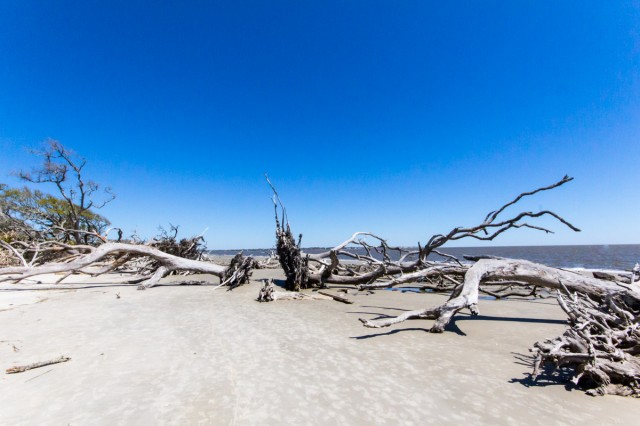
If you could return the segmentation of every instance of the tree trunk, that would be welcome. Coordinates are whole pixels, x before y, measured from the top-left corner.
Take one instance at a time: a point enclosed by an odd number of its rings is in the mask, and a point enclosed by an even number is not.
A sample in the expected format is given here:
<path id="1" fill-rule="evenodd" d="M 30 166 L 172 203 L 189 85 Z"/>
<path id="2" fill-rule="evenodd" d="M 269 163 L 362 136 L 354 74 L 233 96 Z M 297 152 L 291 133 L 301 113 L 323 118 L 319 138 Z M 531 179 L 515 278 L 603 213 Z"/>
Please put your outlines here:
<path id="1" fill-rule="evenodd" d="M 436 320 L 430 331 L 436 333 L 442 332 L 452 318 L 460 309 L 468 308 L 474 316 L 479 313 L 477 306 L 480 282 L 484 280 L 498 281 L 497 280 L 517 281 L 541 287 L 559 290 L 566 288 L 570 291 L 601 298 L 609 294 L 618 293 L 629 299 L 640 303 L 640 293 L 624 284 L 585 277 L 577 273 L 522 260 L 498 259 L 481 259 L 466 272 L 464 283 L 459 295 L 440 305 L 432 308 L 408 312 L 397 317 L 386 318 L 378 320 L 361 320 L 366 327 L 376 328 L 385 327 L 410 319 L 432 319 Z"/>
<path id="2" fill-rule="evenodd" d="M 514 280 L 536 286 L 557 290 L 559 304 L 569 317 L 569 327 L 562 336 L 535 343 L 533 350 L 536 356 L 532 375 L 534 379 L 540 375 L 544 365 L 551 364 L 557 367 L 571 367 L 575 371 L 573 382 L 586 388 L 591 395 L 615 394 L 629 396 L 640 396 L 640 327 L 640 292 L 637 286 L 586 277 L 577 273 L 520 260 L 496 259 L 481 259 L 468 270 L 460 292 L 445 303 L 432 308 L 408 312 L 396 317 L 373 320 L 359 319 L 367 327 L 376 328 L 385 327 L 411 319 L 431 319 L 436 320 L 429 331 L 440 334 L 459 310 L 466 308 L 474 315 L 478 314 L 478 293 L 481 282 L 487 280 Z"/>
<path id="3" fill-rule="evenodd" d="M 155 260 L 158 266 L 149 274 L 139 277 L 140 284 L 139 289 L 144 289 L 155 286 L 161 279 L 174 271 L 186 271 L 198 273 L 212 274 L 220 278 L 223 284 L 234 286 L 247 281 L 251 270 L 252 258 L 235 257 L 233 264 L 228 267 L 209 262 L 187 259 L 168 254 L 150 246 L 119 243 L 106 243 L 97 247 L 83 246 L 89 253 L 80 256 L 68 263 L 50 263 L 39 266 L 8 267 L 0 269 L 0 282 L 5 281 L 18 282 L 23 279 L 39 275 L 63 272 L 86 272 L 86 268 L 111 256 L 117 256 L 128 255 L 132 257 L 147 257 Z M 113 269 L 108 267 L 100 271 L 96 275 Z"/>

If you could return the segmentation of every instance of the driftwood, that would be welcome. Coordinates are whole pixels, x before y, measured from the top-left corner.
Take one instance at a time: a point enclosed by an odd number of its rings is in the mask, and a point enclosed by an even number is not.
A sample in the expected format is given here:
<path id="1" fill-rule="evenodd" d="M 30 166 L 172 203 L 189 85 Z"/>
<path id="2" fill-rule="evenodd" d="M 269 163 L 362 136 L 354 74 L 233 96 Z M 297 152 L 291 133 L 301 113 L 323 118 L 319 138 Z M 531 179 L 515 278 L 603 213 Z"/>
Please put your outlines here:
<path id="1" fill-rule="evenodd" d="M 536 360 L 532 376 L 537 377 L 547 363 L 573 368 L 575 372 L 574 381 L 594 394 L 640 395 L 640 333 L 637 328 L 640 315 L 640 292 L 633 282 L 640 277 L 640 266 L 636 265 L 626 286 L 624 277 L 598 273 L 591 277 L 530 262 L 490 257 L 474 258 L 475 264 L 469 266 L 438 250 L 446 243 L 462 239 L 491 240 L 512 228 L 529 228 L 551 233 L 549 229 L 527 222 L 547 215 L 576 232 L 581 231 L 556 213 L 546 210 L 535 213 L 523 212 L 506 219 L 501 218 L 506 209 L 518 203 L 522 198 L 556 188 L 573 179 L 567 176 L 554 184 L 523 193 L 486 216 L 483 222 L 476 226 L 455 228 L 448 233 L 434 235 L 423 245 L 418 244 L 418 250 L 410 251 L 389 245 L 385 239 L 367 232 L 356 232 L 351 238 L 323 253 L 305 255 L 300 244 L 302 235 L 295 241 L 288 222 L 285 208 L 272 184 L 276 212 L 276 235 L 281 265 L 287 274 L 287 285 L 293 288 L 324 287 L 328 284 L 354 285 L 361 290 L 381 289 L 407 283 L 420 283 L 423 290 L 450 292 L 449 301 L 434 307 L 405 313 L 399 316 L 374 319 L 360 319 L 365 326 L 373 328 L 385 327 L 411 319 L 434 319 L 430 332 L 442 333 L 455 314 L 463 309 L 468 309 L 472 315 L 478 315 L 478 294 L 483 293 L 496 297 L 536 297 L 558 292 L 558 301 L 569 317 L 570 328 L 560 337 L 535 344 Z M 433 262 L 430 255 L 439 255 L 445 262 Z M 278 205 L 282 212 L 282 220 L 278 219 Z"/>
<path id="2" fill-rule="evenodd" d="M 289 291 L 277 291 L 272 278 L 264 283 L 259 293 L 257 300 L 259 302 L 272 302 L 278 300 L 330 300 L 334 297 L 320 294 Z"/>
<path id="3" fill-rule="evenodd" d="M 275 269 L 281 266 L 279 264 L 279 259 L 277 254 L 275 251 L 271 251 L 270 255 L 263 259 L 257 260 L 254 264 L 254 269 Z"/>
<path id="4" fill-rule="evenodd" d="M 498 259 L 481 259 L 467 271 L 462 288 L 446 302 L 434 307 L 404 313 L 400 316 L 377 319 L 360 319 L 364 326 L 372 328 L 385 327 L 411 319 L 428 319 L 436 320 L 429 331 L 441 334 L 456 313 L 463 309 L 468 309 L 472 315 L 479 315 L 478 300 L 480 282 L 487 280 L 514 280 L 536 286 L 558 291 L 558 301 L 568 316 L 570 328 L 560 337 L 535 344 L 536 359 L 533 377 L 539 376 L 543 364 L 552 363 L 559 366 L 569 366 L 575 369 L 575 382 L 584 387 L 591 388 L 590 394 L 601 394 L 640 395 L 640 334 L 638 323 L 640 316 L 640 290 L 635 286 L 588 277 L 577 273 L 520 260 Z M 560 292 L 569 295 L 567 299 Z"/>
<path id="5" fill-rule="evenodd" d="M 280 263 L 287 277 L 286 289 L 294 291 L 311 287 L 325 287 L 330 284 L 353 285 L 363 290 L 386 288 L 409 282 L 426 282 L 426 288 L 442 288 L 445 292 L 460 287 L 454 283 L 462 280 L 468 268 L 458 259 L 438 250 L 446 243 L 468 238 L 485 241 L 492 240 L 508 230 L 516 228 L 528 228 L 550 233 L 551 230 L 528 222 L 528 220 L 543 217 L 551 217 L 576 232 L 581 231 L 559 215 L 549 210 L 534 212 L 522 212 L 505 219 L 501 218 L 506 209 L 516 204 L 525 197 L 556 188 L 574 179 L 566 176 L 550 185 L 522 193 L 496 210 L 489 213 L 479 225 L 468 227 L 456 227 L 446 234 L 435 234 L 424 245 L 418 244 L 418 250 L 407 250 L 390 244 L 383 238 L 369 232 L 356 232 L 351 237 L 334 247 L 322 253 L 312 254 L 304 253 L 301 248 L 301 234 L 296 241 L 291 230 L 285 208 L 273 184 L 266 178 L 274 194 L 273 200 L 276 222 L 276 243 Z M 507 283 L 497 283 L 498 288 L 488 291 L 497 296 L 512 293 L 522 294 L 535 293 L 535 288 L 513 291 L 518 284 L 512 280 Z M 432 255 L 438 255 L 444 262 L 431 260 Z M 278 207 L 282 213 L 279 218 Z"/>
<path id="6" fill-rule="evenodd" d="M 262 302 L 270 302 L 278 300 L 333 300 L 352 305 L 353 301 L 342 296 L 322 291 L 311 292 L 277 291 L 273 279 L 265 281 L 258 295 L 257 301 Z"/>
<path id="7" fill-rule="evenodd" d="M 23 366 L 15 366 L 10 368 L 6 370 L 6 374 L 14 374 L 41 367 L 68 361 L 72 358 L 60 355 L 58 358 L 46 361 L 38 362 L 30 364 Z"/>
<path id="8" fill-rule="evenodd" d="M 501 280 L 514 280 L 536 286 L 558 290 L 565 287 L 571 291 L 596 297 L 604 297 L 607 293 L 623 292 L 631 297 L 640 297 L 639 293 L 624 284 L 589 278 L 574 272 L 554 268 L 522 260 L 498 259 L 481 259 L 466 272 L 464 282 L 459 294 L 443 304 L 432 308 L 407 312 L 397 317 L 393 317 L 376 320 L 367 320 L 361 319 L 365 326 L 373 328 L 384 327 L 410 319 L 432 319 L 437 320 L 430 331 L 438 333 L 442 332 L 455 313 L 465 308 L 470 310 L 472 314 L 477 315 L 479 311 L 477 307 L 480 283 L 484 280 L 490 281 Z"/>
<path id="9" fill-rule="evenodd" d="M 134 276 L 128 281 L 140 284 L 138 288 L 142 290 L 157 285 L 160 280 L 171 272 L 182 271 L 211 274 L 220 278 L 223 285 L 228 285 L 233 287 L 248 281 L 251 273 L 252 259 L 238 255 L 230 266 L 223 266 L 210 262 L 182 258 L 163 252 L 156 248 L 146 245 L 118 243 L 106 243 L 96 247 L 90 246 L 68 246 L 55 241 L 56 246 L 62 246 L 75 251 L 71 261 L 51 263 L 35 266 L 26 263 L 22 266 L 0 268 L 0 282 L 12 282 L 17 283 L 27 278 L 45 274 L 60 273 L 65 273 L 58 282 L 75 273 L 82 273 L 93 276 L 97 276 L 114 270 L 125 263 L 137 258 L 150 259 L 156 264 L 155 268 Z M 106 266 L 95 267 L 96 263 L 107 260 Z"/>
<path id="10" fill-rule="evenodd" d="M 318 294 L 333 298 L 334 300 L 347 304 L 354 304 L 353 300 L 337 295 L 323 291 L 317 291 Z"/>
<path id="11" fill-rule="evenodd" d="M 556 368 L 570 367 L 574 370 L 573 383 L 588 389 L 587 393 L 594 396 L 608 394 L 640 397 L 640 332 L 638 321 L 640 314 L 639 298 L 634 298 L 620 292 L 610 293 L 603 297 L 594 297 L 566 290 L 557 294 L 558 302 L 568 317 L 569 326 L 562 336 L 535 343 L 532 351 L 536 356 L 532 375 L 534 379 L 543 374 L 543 367 L 548 364 Z"/>
<path id="12" fill-rule="evenodd" d="M 159 236 L 147 242 L 142 241 L 134 235 L 132 243 L 108 242 L 107 238 L 111 230 L 118 230 L 118 242 L 122 236 L 122 231 L 117 228 L 110 228 L 102 235 L 94 231 L 79 230 L 75 232 L 86 236 L 95 244 L 83 244 L 67 243 L 58 239 L 4 242 L 0 238 L 0 253 L 12 261 L 4 263 L 5 267 L 0 267 L 0 282 L 17 283 L 28 278 L 51 273 L 62 274 L 56 284 L 73 274 L 86 274 L 94 277 L 111 272 L 127 273 L 131 276 L 127 283 L 138 284 L 141 290 L 155 286 L 164 277 L 171 274 L 204 273 L 212 274 L 220 278 L 222 285 L 228 285 L 230 289 L 248 282 L 256 262 L 250 257 L 244 257 L 241 252 L 233 258 L 229 266 L 223 266 L 204 260 L 205 243 L 202 235 L 190 238 L 177 239 L 178 227 L 171 225 L 169 232 L 162 228 Z"/>
<path id="13" fill-rule="evenodd" d="M 287 219 L 286 210 L 283 205 L 275 188 L 266 174 L 265 177 L 274 194 L 275 222 L 276 220 L 276 249 L 278 258 L 286 277 L 286 282 L 285 286 L 287 290 L 297 292 L 308 287 L 308 279 L 309 269 L 308 264 L 309 258 L 301 252 L 300 246 L 302 235 L 299 236 L 297 244 Z M 278 216 L 278 204 L 282 209 L 282 222 Z"/>

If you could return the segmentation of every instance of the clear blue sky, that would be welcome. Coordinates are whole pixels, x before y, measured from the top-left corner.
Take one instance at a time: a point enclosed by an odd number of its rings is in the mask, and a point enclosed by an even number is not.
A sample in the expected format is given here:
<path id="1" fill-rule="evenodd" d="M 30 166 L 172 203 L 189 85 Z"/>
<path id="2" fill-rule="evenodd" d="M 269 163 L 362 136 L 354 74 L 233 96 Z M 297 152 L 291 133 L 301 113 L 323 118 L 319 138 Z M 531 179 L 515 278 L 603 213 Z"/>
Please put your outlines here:
<path id="1" fill-rule="evenodd" d="M 637 2 L 345 1 L 271 1 L 111 2 L 0 0 L 0 182 L 17 184 L 10 171 L 34 163 L 26 151 L 51 136 L 88 158 L 87 172 L 97 181 L 111 186 L 119 197 L 101 212 L 125 230 L 152 236 L 159 224 L 178 223 L 186 235 L 207 229 L 209 248 L 269 247 L 273 245 L 273 210 L 263 173 L 267 171 L 282 194 L 295 233 L 304 233 L 304 245 L 334 245 L 358 230 L 377 232 L 396 244 L 411 245 L 456 226 L 478 224 L 487 213 L 522 191 L 550 183 L 569 173 L 576 181 L 522 204 L 524 210 L 552 209 L 584 230 L 577 235 L 552 222 L 540 222 L 558 231 L 554 236 L 517 229 L 495 241 L 493 245 L 640 243 L 640 7 Z"/>

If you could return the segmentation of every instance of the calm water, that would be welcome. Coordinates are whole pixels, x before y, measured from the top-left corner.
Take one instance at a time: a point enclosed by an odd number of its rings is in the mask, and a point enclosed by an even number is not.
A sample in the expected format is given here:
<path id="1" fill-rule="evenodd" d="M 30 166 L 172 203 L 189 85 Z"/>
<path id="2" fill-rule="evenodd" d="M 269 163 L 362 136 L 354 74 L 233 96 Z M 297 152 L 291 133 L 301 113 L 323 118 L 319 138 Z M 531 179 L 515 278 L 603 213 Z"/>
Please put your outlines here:
<path id="1" fill-rule="evenodd" d="M 452 248 L 442 248 L 440 251 L 457 257 L 461 259 L 463 255 L 491 255 L 510 258 L 524 259 L 556 267 L 570 268 L 577 267 L 599 269 L 610 269 L 627 270 L 633 268 L 636 262 L 640 262 L 640 244 L 632 245 L 595 245 L 561 246 L 482 247 Z M 272 249 L 259 249 L 255 250 L 244 250 L 245 255 L 262 256 L 268 256 Z M 212 250 L 210 254 L 221 255 L 233 255 L 240 250 Z M 315 253 L 326 251 L 326 248 L 309 248 L 304 250 L 309 253 Z M 441 260 L 436 255 L 431 260 Z"/>

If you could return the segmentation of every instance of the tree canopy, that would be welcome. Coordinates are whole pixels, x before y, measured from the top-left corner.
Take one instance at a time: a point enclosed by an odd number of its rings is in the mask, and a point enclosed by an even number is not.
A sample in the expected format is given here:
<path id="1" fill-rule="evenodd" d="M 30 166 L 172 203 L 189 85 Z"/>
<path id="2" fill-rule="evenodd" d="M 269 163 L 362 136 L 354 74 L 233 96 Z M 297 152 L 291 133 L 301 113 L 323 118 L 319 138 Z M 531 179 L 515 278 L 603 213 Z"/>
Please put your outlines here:
<path id="1" fill-rule="evenodd" d="M 105 217 L 95 212 L 115 198 L 109 187 L 103 188 L 82 174 L 87 161 L 55 140 L 51 139 L 45 142 L 43 150 L 32 150 L 33 154 L 43 159 L 40 166 L 30 171 L 20 170 L 16 174 L 22 181 L 34 184 L 45 184 L 56 187 L 57 196 L 25 186 L 21 188 L 11 188 L 4 184 L 0 184 L 0 231 L 2 239 L 6 241 L 15 239 L 30 240 L 54 239 L 77 244 L 90 244 L 97 234 L 102 234 L 110 224 Z"/>
<path id="2" fill-rule="evenodd" d="M 18 188 L 12 188 L 4 184 L 0 184 L 0 231 L 3 240 L 24 239 L 58 239 L 80 243 L 89 242 L 79 234 L 79 239 L 74 238 L 73 233 L 69 233 L 68 230 L 103 233 L 110 224 L 107 218 L 89 209 L 83 209 L 77 205 L 70 205 L 68 201 L 59 197 L 26 187 Z"/>

